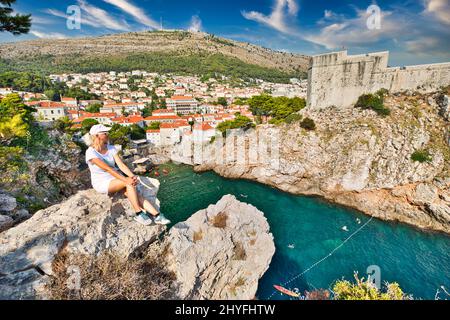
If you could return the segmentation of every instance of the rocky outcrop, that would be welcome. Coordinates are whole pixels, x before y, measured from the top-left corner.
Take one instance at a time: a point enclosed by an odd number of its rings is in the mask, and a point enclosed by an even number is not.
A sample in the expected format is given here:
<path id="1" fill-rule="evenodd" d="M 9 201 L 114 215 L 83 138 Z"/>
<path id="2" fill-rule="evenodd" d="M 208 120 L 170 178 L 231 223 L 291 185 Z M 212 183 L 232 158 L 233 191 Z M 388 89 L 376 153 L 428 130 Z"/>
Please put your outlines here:
<path id="1" fill-rule="evenodd" d="M 0 232 L 1 232 L 9 228 L 14 224 L 14 220 L 9 216 L 5 215 L 0 215 Z"/>
<path id="2" fill-rule="evenodd" d="M 251 205 L 240 202 L 232 195 L 226 195 L 214 205 L 199 211 L 184 222 L 176 224 L 170 231 L 165 241 L 167 248 L 167 267 L 177 275 L 177 296 L 183 299 L 254 299 L 258 285 L 258 281 L 268 268 L 275 250 L 273 237 L 269 230 L 269 225 L 262 212 Z"/>
<path id="3" fill-rule="evenodd" d="M 0 189 L 15 199 L 17 207 L 13 210 L 9 210 L 8 215 L 13 218 L 15 223 L 19 222 L 28 216 L 28 212 L 32 213 L 38 210 L 60 202 L 67 197 L 72 195 L 78 191 L 91 187 L 89 171 L 84 161 L 84 155 L 81 148 L 72 141 L 71 137 L 56 130 L 46 130 L 45 134 L 47 137 L 45 141 L 45 146 L 35 146 L 33 150 L 25 150 L 20 155 L 21 167 L 20 171 L 14 170 L 2 172 L 2 179 L 0 179 Z M 0 207 L 5 200 L 0 195 Z"/>
<path id="4" fill-rule="evenodd" d="M 0 191 L 0 232 L 1 232 L 11 227 L 15 224 L 29 217 L 30 215 L 28 210 L 18 207 L 17 203 L 17 199 L 13 197 L 4 191 Z"/>
<path id="5" fill-rule="evenodd" d="M 122 196 L 108 197 L 91 189 L 79 192 L 62 203 L 37 212 L 28 220 L 0 234 L 0 299 L 22 299 L 45 298 L 44 284 L 52 274 L 52 263 L 59 251 L 64 247 L 69 254 L 77 254 L 98 255 L 104 252 L 109 251 L 121 257 L 126 259 L 156 239 L 165 228 L 157 225 L 149 226 L 142 226 L 133 220 L 134 214 L 128 200 Z M 160 184 L 156 179 L 142 178 L 147 187 L 139 184 L 139 190 L 144 197 L 152 201 L 154 205 L 160 206 L 156 196 Z"/>
<path id="6" fill-rule="evenodd" d="M 440 114 L 439 102 L 435 100 L 440 94 L 421 95 L 413 93 L 409 95 L 400 94 L 387 96 L 384 104 L 391 109 L 391 116 L 381 117 L 371 110 L 329 108 L 321 111 L 305 109 L 300 112 L 303 116 L 312 118 L 316 124 L 316 131 L 306 131 L 297 123 L 277 127 L 269 125 L 258 126 L 257 130 L 245 133 L 243 141 L 258 141 L 256 137 L 261 130 L 269 135 L 279 134 L 280 140 L 277 165 L 273 165 L 274 161 L 264 162 L 257 161 L 250 163 L 247 158 L 240 162 L 235 159 L 220 163 L 216 161 L 214 156 L 205 156 L 203 162 L 196 167 L 196 171 L 213 170 L 224 177 L 249 179 L 274 186 L 282 190 L 296 194 L 319 195 L 338 203 L 353 207 L 366 213 L 384 219 L 404 222 L 420 227 L 450 233 L 449 203 L 450 181 L 450 148 L 446 140 L 450 125 Z M 418 150 L 427 150 L 431 156 L 430 161 L 420 162 L 412 160 L 411 155 Z M 215 145 L 207 144 L 204 150 L 207 155 L 214 154 Z M 236 139 L 231 145 L 237 150 L 244 147 L 248 154 L 249 143 L 239 147 Z M 218 154 L 233 154 L 223 148 Z"/>
<path id="7" fill-rule="evenodd" d="M 17 206 L 17 202 L 15 198 L 3 192 L 0 192 L 0 211 L 7 212 L 13 211 Z"/>

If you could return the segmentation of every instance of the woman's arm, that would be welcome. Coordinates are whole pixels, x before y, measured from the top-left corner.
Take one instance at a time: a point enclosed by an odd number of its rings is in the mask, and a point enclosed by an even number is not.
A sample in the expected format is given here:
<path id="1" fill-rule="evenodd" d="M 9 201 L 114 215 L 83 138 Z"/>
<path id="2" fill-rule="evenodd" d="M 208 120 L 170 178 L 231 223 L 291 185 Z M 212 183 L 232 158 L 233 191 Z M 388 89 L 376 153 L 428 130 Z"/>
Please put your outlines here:
<path id="1" fill-rule="evenodd" d="M 120 170 L 124 173 L 129 177 L 133 177 L 135 176 L 132 172 L 122 160 L 120 156 L 119 156 L 117 152 L 114 156 L 115 161 Z"/>
<path id="2" fill-rule="evenodd" d="M 107 164 L 100 159 L 98 158 L 94 158 L 90 160 L 91 162 L 99 167 L 103 170 L 111 174 L 111 175 L 127 184 L 130 184 L 135 185 L 136 183 L 130 178 L 125 177 L 120 174 L 115 170 L 112 168 Z"/>

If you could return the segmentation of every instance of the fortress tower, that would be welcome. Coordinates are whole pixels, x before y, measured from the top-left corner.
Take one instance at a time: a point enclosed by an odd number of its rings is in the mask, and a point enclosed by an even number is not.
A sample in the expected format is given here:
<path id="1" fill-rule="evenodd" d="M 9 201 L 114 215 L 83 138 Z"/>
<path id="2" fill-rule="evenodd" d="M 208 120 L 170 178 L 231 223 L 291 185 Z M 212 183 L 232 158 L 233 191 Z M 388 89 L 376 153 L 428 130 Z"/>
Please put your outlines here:
<path id="1" fill-rule="evenodd" d="M 414 90 L 422 92 L 429 92 L 437 90 L 442 87 L 450 85 L 450 62 L 443 63 L 391 68 L 387 66 L 389 54 L 387 51 L 360 55 L 347 55 L 347 51 L 340 51 L 311 57 L 308 72 L 308 82 L 307 107 L 317 109 L 326 108 L 331 106 L 344 107 L 352 106 L 357 100 L 359 96 L 365 93 L 373 93 L 382 88 L 386 89 L 393 93 L 408 90 Z"/>

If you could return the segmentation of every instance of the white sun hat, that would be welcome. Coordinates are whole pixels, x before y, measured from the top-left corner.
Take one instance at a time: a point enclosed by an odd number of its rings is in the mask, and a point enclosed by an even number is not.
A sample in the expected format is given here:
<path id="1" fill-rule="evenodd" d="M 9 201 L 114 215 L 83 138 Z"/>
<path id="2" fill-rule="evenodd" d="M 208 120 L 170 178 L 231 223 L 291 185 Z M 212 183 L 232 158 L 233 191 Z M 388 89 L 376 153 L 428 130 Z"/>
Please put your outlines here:
<path id="1" fill-rule="evenodd" d="M 101 124 L 97 124 L 97 125 L 92 126 L 89 133 L 92 135 L 96 135 L 103 132 L 107 132 L 111 130 L 111 128 L 109 127 L 107 127 Z"/>

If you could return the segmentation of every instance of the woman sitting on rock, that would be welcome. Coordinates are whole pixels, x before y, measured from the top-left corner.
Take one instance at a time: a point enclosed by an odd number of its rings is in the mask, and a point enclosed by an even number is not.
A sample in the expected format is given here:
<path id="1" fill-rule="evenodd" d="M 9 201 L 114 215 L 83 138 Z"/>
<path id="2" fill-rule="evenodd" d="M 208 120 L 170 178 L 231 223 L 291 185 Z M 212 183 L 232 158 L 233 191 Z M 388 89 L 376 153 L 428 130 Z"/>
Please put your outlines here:
<path id="1" fill-rule="evenodd" d="M 129 200 L 136 214 L 135 220 L 144 225 L 148 225 L 152 224 L 152 220 L 158 224 L 166 224 L 170 223 L 149 201 L 142 198 L 137 191 L 136 187 L 139 182 L 138 177 L 134 175 L 120 157 L 117 150 L 114 146 L 109 144 L 108 130 L 112 129 L 100 124 L 96 124 L 90 130 L 92 143 L 86 152 L 86 161 L 89 167 L 91 174 L 91 182 L 94 189 L 98 192 L 110 195 L 120 191 L 125 190 L 125 195 Z M 119 168 L 127 177 L 119 173 L 116 164 Z M 148 213 L 152 214 L 151 218 Z"/>

